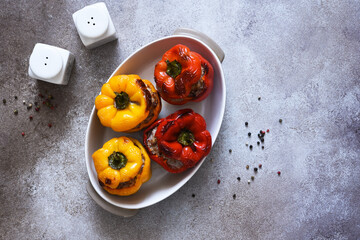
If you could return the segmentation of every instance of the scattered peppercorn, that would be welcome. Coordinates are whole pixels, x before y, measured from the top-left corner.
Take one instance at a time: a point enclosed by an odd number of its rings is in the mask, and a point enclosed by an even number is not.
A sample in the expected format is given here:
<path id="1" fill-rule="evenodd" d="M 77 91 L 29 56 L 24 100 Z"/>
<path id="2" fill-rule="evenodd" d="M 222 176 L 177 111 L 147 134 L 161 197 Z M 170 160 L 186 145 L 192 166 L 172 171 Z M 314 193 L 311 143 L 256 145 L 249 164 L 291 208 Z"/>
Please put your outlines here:
<path id="1" fill-rule="evenodd" d="M 23 102 L 24 106 L 26 103 L 26 101 L 24 99 Z"/>
<path id="2" fill-rule="evenodd" d="M 262 149 L 264 149 L 264 146 L 262 146 Z"/>
<path id="3" fill-rule="evenodd" d="M 240 181 L 242 179 L 239 177 L 237 177 L 237 180 Z"/>
<path id="4" fill-rule="evenodd" d="M 30 104 L 32 103 L 28 104 L 27 109 L 31 109 L 32 108 L 32 104 Z"/>
<path id="5" fill-rule="evenodd" d="M 282 123 L 283 120 L 281 119 L 279 119 L 279 123 Z"/>
<path id="6" fill-rule="evenodd" d="M 49 122 L 48 127 L 51 128 L 52 126 L 51 122 L 50 124 Z"/>
<path id="7" fill-rule="evenodd" d="M 235 201 L 236 198 L 236 194 L 233 194 L 233 198 Z"/>
<path id="8" fill-rule="evenodd" d="M 3 104 L 6 104 L 6 99 L 3 99 Z"/>
<path id="9" fill-rule="evenodd" d="M 246 142 L 245 145 L 248 146 L 248 142 Z"/>
<path id="10" fill-rule="evenodd" d="M 18 110 L 14 110 L 14 114 L 17 115 L 18 114 Z"/>
<path id="11" fill-rule="evenodd" d="M 255 167 L 254 170 L 254 172 L 257 172 L 258 170 L 259 169 Z"/>
<path id="12" fill-rule="evenodd" d="M 248 136 L 251 137 L 251 132 L 250 133 L 249 131 Z"/>
<path id="13" fill-rule="evenodd" d="M 40 109 L 41 108 L 37 107 L 34 109 L 38 112 Z"/>
<path id="14" fill-rule="evenodd" d="M 246 169 L 249 169 L 249 165 L 246 165 Z"/>
<path id="15" fill-rule="evenodd" d="M 254 181 L 255 177 L 253 176 L 251 176 L 251 180 Z"/>
<path id="16" fill-rule="evenodd" d="M 258 97 L 259 102 L 261 99 L 261 97 Z"/>
<path id="17" fill-rule="evenodd" d="M 281 173 L 279 170 L 277 173 L 280 177 Z"/>
<path id="18" fill-rule="evenodd" d="M 248 180 L 248 184 L 250 184 L 250 182 L 252 181 Z"/>
<path id="19" fill-rule="evenodd" d="M 245 122 L 245 126 L 247 127 L 248 126 L 248 122 Z"/>
<path id="20" fill-rule="evenodd" d="M 195 194 L 192 194 L 193 199 L 195 196 Z"/>
<path id="21" fill-rule="evenodd" d="M 209 210 L 213 209 L 211 208 L 213 207 L 209 206 Z"/>
<path id="22" fill-rule="evenodd" d="M 257 145 L 260 145 L 260 143 L 261 142 L 257 141 Z"/>
<path id="23" fill-rule="evenodd" d="M 15 100 L 17 100 L 19 98 L 16 96 L 14 96 Z"/>
<path id="24" fill-rule="evenodd" d="M 25 132 L 20 133 L 23 135 L 21 136 L 25 136 Z"/>
<path id="25" fill-rule="evenodd" d="M 253 146 L 251 144 L 249 147 L 251 151 L 253 147 Z"/>
<path id="26" fill-rule="evenodd" d="M 217 181 L 217 184 L 221 184 L 219 183 L 221 182 L 219 178 Z"/>
<path id="27" fill-rule="evenodd" d="M 229 153 L 232 153 L 232 149 L 229 149 Z"/>
<path id="28" fill-rule="evenodd" d="M 266 132 L 269 133 L 269 129 L 267 129 Z"/>
<path id="29" fill-rule="evenodd" d="M 45 97 L 40 93 L 37 95 L 42 98 Z"/>
<path id="30" fill-rule="evenodd" d="M 31 120 L 33 120 L 33 116 L 30 115 L 29 118 Z"/>
<path id="31" fill-rule="evenodd" d="M 262 164 L 259 164 L 259 168 L 262 168 Z"/>
<path id="32" fill-rule="evenodd" d="M 260 139 L 262 143 L 264 142 L 264 138 L 262 138 Z"/>

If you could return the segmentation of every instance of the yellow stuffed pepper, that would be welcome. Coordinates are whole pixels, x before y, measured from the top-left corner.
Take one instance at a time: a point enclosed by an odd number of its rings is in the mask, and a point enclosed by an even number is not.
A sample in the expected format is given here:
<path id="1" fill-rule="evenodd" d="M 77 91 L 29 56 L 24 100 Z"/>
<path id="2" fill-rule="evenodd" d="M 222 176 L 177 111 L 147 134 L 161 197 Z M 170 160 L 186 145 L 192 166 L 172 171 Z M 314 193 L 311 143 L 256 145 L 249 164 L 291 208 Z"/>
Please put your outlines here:
<path id="1" fill-rule="evenodd" d="M 102 87 L 101 94 L 96 97 L 95 102 L 95 106 L 97 110 L 97 114 L 103 126 L 110 127 L 115 131 L 120 132 L 133 132 L 138 131 L 150 125 L 156 120 L 161 109 L 161 101 L 158 93 L 150 81 L 142 79 L 137 75 L 119 75 L 113 77 L 106 83 Z"/>
<path id="2" fill-rule="evenodd" d="M 108 192 L 111 194 L 122 196 L 127 196 L 136 193 L 140 188 L 142 184 L 151 178 L 150 159 L 146 151 L 143 147 L 140 142 L 135 139 L 128 137 L 120 137 L 118 138 L 114 138 L 105 143 L 102 148 L 96 151 L 92 156 L 100 185 Z"/>

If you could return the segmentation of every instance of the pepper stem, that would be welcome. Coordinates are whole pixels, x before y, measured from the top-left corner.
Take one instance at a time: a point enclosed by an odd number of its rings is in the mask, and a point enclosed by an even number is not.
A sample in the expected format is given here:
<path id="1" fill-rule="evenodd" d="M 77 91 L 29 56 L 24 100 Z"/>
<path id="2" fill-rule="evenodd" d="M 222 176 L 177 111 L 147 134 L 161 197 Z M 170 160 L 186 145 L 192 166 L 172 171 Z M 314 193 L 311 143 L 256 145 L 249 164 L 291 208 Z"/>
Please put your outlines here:
<path id="1" fill-rule="evenodd" d="M 181 131 L 177 139 L 178 142 L 184 146 L 187 146 L 193 144 L 195 142 L 195 138 L 192 132 L 186 129 L 182 131 Z"/>
<path id="2" fill-rule="evenodd" d="M 125 109 L 128 105 L 130 101 L 130 99 L 127 93 L 122 91 L 123 92 L 119 93 L 115 92 L 116 95 L 115 100 L 115 106 L 116 108 L 121 110 Z"/>
<path id="3" fill-rule="evenodd" d="M 123 154 L 120 152 L 116 152 L 114 151 L 108 158 L 108 163 L 110 167 L 116 170 L 118 170 L 126 166 L 128 160 L 127 159 L 124 154 Z"/>
<path id="4" fill-rule="evenodd" d="M 175 60 L 171 62 L 168 60 L 166 60 L 167 65 L 167 69 L 166 72 L 170 77 L 175 78 L 181 73 L 182 67 L 180 63 L 176 60 Z"/>

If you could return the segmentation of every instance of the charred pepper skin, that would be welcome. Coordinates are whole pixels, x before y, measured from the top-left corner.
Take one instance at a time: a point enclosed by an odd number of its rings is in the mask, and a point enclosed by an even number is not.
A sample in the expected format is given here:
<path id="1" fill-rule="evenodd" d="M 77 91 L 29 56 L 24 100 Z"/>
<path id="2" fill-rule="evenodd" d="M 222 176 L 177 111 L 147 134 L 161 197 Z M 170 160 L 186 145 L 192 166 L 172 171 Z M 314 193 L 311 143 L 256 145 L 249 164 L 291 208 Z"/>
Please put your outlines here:
<path id="1" fill-rule="evenodd" d="M 190 109 L 184 109 L 176 112 L 163 119 L 159 120 L 144 131 L 144 145 L 149 154 L 150 158 L 162 166 L 166 171 L 173 173 L 179 173 L 193 167 L 206 156 L 208 155 L 211 149 L 212 142 L 210 133 L 206 129 L 206 123 L 203 117 Z M 152 153 L 147 144 L 147 140 L 152 131 L 152 130 L 157 127 L 155 137 L 157 140 L 157 144 L 159 151 L 159 155 Z M 182 166 L 178 168 L 171 167 L 167 162 L 167 158 L 182 162 Z"/>
<path id="2" fill-rule="evenodd" d="M 213 84 L 213 77 L 214 73 L 213 68 L 210 63 L 199 54 L 195 52 L 190 51 L 190 49 L 184 45 L 178 44 L 165 53 L 160 61 L 156 64 L 154 74 L 157 89 L 164 100 L 171 104 L 177 105 L 181 105 L 191 101 L 202 101 L 210 94 Z M 203 88 L 200 94 L 196 95 L 191 94 L 192 88 L 200 79 L 202 78 L 203 84 Z M 204 68 L 205 74 L 202 76 L 202 67 Z"/>
<path id="3" fill-rule="evenodd" d="M 143 183 L 147 182 L 151 177 L 151 172 L 150 159 L 140 142 L 133 138 L 122 136 L 124 137 L 114 138 L 105 143 L 103 147 L 94 152 L 92 156 L 100 185 L 108 192 L 115 195 L 124 196 L 132 195 L 138 191 Z M 133 181 L 132 186 L 123 186 L 124 183 L 129 183 L 129 181 Z M 114 157 L 115 154 L 119 157 Z M 123 156 L 120 159 L 119 156 Z"/>
<path id="4" fill-rule="evenodd" d="M 199 102 L 205 99 L 211 92 L 213 88 L 213 84 L 214 72 L 212 65 L 204 58 L 199 54 L 195 52 L 193 52 L 194 54 L 198 56 L 201 62 L 201 66 L 204 70 L 204 74 L 202 77 L 202 79 L 204 83 L 204 88 L 201 94 L 200 94 L 194 99 L 192 99 L 192 101 Z"/>
<path id="5" fill-rule="evenodd" d="M 102 87 L 101 94 L 96 97 L 95 102 L 95 107 L 97 110 L 97 114 L 102 125 L 106 127 L 110 127 L 117 132 L 135 132 L 147 127 L 156 120 L 161 110 L 161 101 L 159 95 L 150 81 L 141 78 L 137 75 L 131 74 L 133 75 L 118 75 L 114 76 L 106 83 Z M 154 95 L 154 101 L 152 101 L 152 95 Z"/>

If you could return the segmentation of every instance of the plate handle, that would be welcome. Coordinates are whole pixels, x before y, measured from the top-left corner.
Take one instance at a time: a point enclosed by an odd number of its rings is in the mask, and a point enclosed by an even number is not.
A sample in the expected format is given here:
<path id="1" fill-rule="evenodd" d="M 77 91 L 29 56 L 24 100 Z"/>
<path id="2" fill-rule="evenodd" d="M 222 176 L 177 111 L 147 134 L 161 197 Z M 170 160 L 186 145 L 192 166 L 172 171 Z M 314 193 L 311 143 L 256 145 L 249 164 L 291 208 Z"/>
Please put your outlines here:
<path id="1" fill-rule="evenodd" d="M 91 184 L 91 183 L 89 180 L 86 186 L 87 191 L 90 196 L 100 207 L 109 212 L 116 215 L 124 217 L 131 217 L 135 215 L 138 211 L 138 209 L 127 209 L 114 206 L 102 199 L 96 192 Z"/>
<path id="2" fill-rule="evenodd" d="M 214 51 L 220 62 L 223 62 L 225 56 L 224 52 L 218 44 L 213 40 L 209 37 L 203 33 L 196 30 L 185 28 L 177 28 L 173 34 L 174 35 L 181 35 L 190 36 L 195 38 L 205 43 L 206 44 Z"/>

